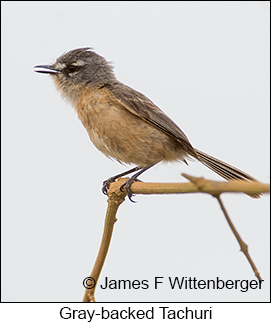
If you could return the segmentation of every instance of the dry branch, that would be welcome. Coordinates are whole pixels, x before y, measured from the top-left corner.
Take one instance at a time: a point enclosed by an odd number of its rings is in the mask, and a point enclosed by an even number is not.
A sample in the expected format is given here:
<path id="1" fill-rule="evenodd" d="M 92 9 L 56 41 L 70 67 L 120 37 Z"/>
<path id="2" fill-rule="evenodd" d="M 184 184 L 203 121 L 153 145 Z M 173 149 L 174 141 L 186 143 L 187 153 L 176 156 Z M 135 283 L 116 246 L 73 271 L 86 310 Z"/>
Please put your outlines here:
<path id="1" fill-rule="evenodd" d="M 193 177 L 185 174 L 181 174 L 191 182 L 183 183 L 153 183 L 135 182 L 131 187 L 133 194 L 165 194 L 188 193 L 195 193 L 197 192 L 208 193 L 215 196 L 222 193 L 229 192 L 242 192 L 248 194 L 257 194 L 270 192 L 270 185 L 258 182 L 254 182 L 242 181 L 234 180 L 226 182 L 222 182 L 207 180 L 203 178 Z"/>
<path id="2" fill-rule="evenodd" d="M 245 254 L 253 269 L 255 274 L 261 282 L 262 280 L 259 273 L 250 256 L 248 253 L 248 247 L 243 241 L 232 223 L 220 198 L 220 194 L 227 192 L 242 192 L 247 194 L 256 196 L 262 193 L 270 192 L 270 185 L 257 182 L 238 181 L 220 182 L 207 180 L 202 178 L 193 177 L 185 174 L 181 174 L 186 178 L 189 179 L 189 183 L 150 183 L 136 182 L 132 184 L 131 189 L 134 194 L 163 194 L 186 193 L 192 193 L 201 192 L 210 194 L 216 197 L 229 224 L 240 245 L 241 249 Z M 113 231 L 113 228 L 116 221 L 116 213 L 120 204 L 124 201 L 126 194 L 126 190 L 120 191 L 120 186 L 126 182 L 128 178 L 121 178 L 111 184 L 108 193 L 108 206 L 105 221 L 103 236 L 97 258 L 90 276 L 97 283 L 108 251 Z M 94 294 L 96 285 L 91 289 L 86 289 L 83 302 L 95 302 Z"/>
<path id="3" fill-rule="evenodd" d="M 104 226 L 104 230 L 100 247 L 96 261 L 92 271 L 89 277 L 91 277 L 94 281 L 97 284 L 104 262 L 108 251 L 113 231 L 114 224 L 117 220 L 116 217 L 116 213 L 120 204 L 125 200 L 126 193 L 119 190 L 120 185 L 126 181 L 122 179 L 117 182 L 111 184 L 108 193 L 108 206 Z M 83 302 L 95 302 L 95 298 L 94 296 L 96 285 L 93 288 L 89 289 L 86 288 L 83 300 Z"/>

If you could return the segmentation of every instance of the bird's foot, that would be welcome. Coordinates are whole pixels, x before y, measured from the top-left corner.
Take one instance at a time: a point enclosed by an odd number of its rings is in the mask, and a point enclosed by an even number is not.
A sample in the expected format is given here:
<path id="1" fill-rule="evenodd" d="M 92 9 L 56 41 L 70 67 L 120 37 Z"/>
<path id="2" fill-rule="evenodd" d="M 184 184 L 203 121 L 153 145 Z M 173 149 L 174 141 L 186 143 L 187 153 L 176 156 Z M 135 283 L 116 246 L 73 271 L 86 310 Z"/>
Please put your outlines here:
<path id="1" fill-rule="evenodd" d="M 102 190 L 103 194 L 107 195 L 107 193 L 109 189 L 110 184 L 116 181 L 117 178 L 116 177 L 112 177 L 108 179 L 103 182 L 102 186 Z"/>
<path id="2" fill-rule="evenodd" d="M 133 176 L 123 184 L 120 186 L 120 190 L 123 191 L 124 186 L 125 187 L 127 194 L 128 197 L 131 202 L 135 203 L 137 202 L 132 199 L 132 198 L 134 195 L 131 190 L 131 186 L 133 183 L 138 181 L 140 182 L 142 182 L 135 177 L 137 176 Z"/>

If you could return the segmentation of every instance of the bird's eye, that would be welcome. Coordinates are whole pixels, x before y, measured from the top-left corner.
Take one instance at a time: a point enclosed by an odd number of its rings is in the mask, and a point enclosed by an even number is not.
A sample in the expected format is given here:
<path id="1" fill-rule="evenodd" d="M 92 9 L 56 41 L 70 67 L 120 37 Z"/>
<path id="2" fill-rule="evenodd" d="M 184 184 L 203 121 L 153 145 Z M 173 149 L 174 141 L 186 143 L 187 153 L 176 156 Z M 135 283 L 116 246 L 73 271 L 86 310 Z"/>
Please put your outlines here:
<path id="1" fill-rule="evenodd" d="M 68 74 L 76 72 L 81 68 L 81 66 L 75 65 L 71 65 L 66 67 L 66 71 Z"/>

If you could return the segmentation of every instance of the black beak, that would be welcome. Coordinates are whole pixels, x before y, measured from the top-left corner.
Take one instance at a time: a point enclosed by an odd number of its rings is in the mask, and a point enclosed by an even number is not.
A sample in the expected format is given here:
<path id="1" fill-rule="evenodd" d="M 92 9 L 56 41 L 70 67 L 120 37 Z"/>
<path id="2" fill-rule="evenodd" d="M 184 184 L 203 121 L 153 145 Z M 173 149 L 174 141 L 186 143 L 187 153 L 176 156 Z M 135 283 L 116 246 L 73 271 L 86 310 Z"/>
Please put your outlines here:
<path id="1" fill-rule="evenodd" d="M 41 73 L 52 74 L 56 74 L 60 72 L 56 70 L 53 66 L 47 65 L 37 65 L 39 66 L 34 66 L 35 72 Z"/>

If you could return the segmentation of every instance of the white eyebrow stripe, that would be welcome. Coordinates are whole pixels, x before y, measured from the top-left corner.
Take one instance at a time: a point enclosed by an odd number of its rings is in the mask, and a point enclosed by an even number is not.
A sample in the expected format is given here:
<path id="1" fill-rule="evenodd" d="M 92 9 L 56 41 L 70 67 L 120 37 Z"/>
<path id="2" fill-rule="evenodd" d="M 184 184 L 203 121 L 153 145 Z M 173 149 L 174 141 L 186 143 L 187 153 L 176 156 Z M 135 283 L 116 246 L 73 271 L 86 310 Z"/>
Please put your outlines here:
<path id="1" fill-rule="evenodd" d="M 62 63 L 59 63 L 59 62 L 55 64 L 55 68 L 58 70 L 60 70 L 60 71 L 66 67 L 66 64 Z"/>
<path id="2" fill-rule="evenodd" d="M 71 64 L 74 66 L 81 66 L 85 65 L 85 62 L 82 60 L 80 59 L 75 62 Z"/>

